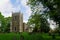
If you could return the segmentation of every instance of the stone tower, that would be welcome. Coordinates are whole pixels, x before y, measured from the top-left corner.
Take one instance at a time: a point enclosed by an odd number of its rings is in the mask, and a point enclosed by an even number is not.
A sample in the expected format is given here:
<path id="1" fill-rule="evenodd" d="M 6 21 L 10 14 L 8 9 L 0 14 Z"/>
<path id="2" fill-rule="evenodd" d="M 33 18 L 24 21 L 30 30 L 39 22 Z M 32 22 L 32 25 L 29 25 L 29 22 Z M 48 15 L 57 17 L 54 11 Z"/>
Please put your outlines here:
<path id="1" fill-rule="evenodd" d="M 10 23 L 12 23 L 10 28 L 11 30 L 9 31 L 14 32 L 23 32 L 23 14 L 22 14 L 19 12 L 14 12 L 16 13 L 12 13 L 12 22 Z"/>

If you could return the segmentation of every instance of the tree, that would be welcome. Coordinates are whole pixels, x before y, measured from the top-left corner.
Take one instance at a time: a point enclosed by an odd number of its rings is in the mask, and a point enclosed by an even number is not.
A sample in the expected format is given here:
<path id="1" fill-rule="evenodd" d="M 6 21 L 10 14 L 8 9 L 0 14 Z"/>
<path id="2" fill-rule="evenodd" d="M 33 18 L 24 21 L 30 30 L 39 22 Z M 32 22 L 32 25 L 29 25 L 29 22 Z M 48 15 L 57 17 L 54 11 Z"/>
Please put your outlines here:
<path id="1" fill-rule="evenodd" d="M 42 15 L 38 13 L 35 13 L 31 15 L 29 21 L 28 20 L 29 26 L 30 24 L 33 28 L 34 27 L 33 33 L 34 32 L 39 32 L 37 31 L 42 32 L 49 32 L 49 25 L 47 21 Z"/>
<path id="2" fill-rule="evenodd" d="M 1 26 L 0 28 L 2 33 L 4 29 L 3 29 L 5 25 L 6 27 L 4 17 L 1 13 L 0 11 L 0 20 L 1 24 L 0 22 Z"/>
<path id="3" fill-rule="evenodd" d="M 35 27 L 35 31 L 37 31 L 37 30 L 40 26 L 40 15 L 35 13 L 36 14 L 31 15 L 31 16 L 28 22 L 30 26 L 31 25 L 33 27 Z"/>
<path id="4" fill-rule="evenodd" d="M 5 19 L 6 23 L 5 32 L 10 32 L 10 27 L 11 17 L 6 17 Z"/>
<path id="5" fill-rule="evenodd" d="M 11 17 L 4 17 L 0 11 L 0 25 L 1 23 L 0 31 L 2 32 L 6 32 L 11 31 L 9 30 L 10 28 Z"/>
<path id="6" fill-rule="evenodd" d="M 49 32 L 50 29 L 49 24 L 47 20 L 48 19 L 46 19 L 42 17 L 40 20 L 41 20 L 41 24 L 40 29 L 41 27 L 41 32 L 45 32 L 45 33 Z"/>
<path id="7" fill-rule="evenodd" d="M 29 0 L 28 3 L 32 9 L 34 9 L 34 7 L 37 8 L 36 6 L 41 6 L 39 4 L 42 4 L 43 6 L 42 8 L 44 9 L 42 12 L 44 13 L 44 16 L 45 16 L 55 21 L 57 24 L 59 24 L 59 28 L 60 28 L 60 0 Z M 38 11 L 40 11 L 39 9 Z M 40 8 L 39 8 L 40 9 Z"/>

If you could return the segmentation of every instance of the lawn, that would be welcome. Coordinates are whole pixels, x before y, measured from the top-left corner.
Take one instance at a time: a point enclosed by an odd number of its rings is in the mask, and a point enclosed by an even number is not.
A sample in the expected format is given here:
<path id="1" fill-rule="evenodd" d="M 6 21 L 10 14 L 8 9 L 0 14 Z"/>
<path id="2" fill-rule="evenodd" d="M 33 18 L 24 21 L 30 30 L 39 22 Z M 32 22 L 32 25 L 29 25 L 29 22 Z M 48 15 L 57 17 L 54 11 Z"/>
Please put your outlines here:
<path id="1" fill-rule="evenodd" d="M 15 40 L 13 39 L 19 40 L 20 38 L 20 34 L 12 33 L 0 33 L 0 40 Z"/>
<path id="2" fill-rule="evenodd" d="M 22 33 L 22 34 L 24 38 L 24 40 L 60 40 L 60 36 L 55 34 L 55 37 L 52 37 L 52 35 L 50 35 L 47 33 L 34 33 L 30 34 L 26 33 Z"/>
<path id="3" fill-rule="evenodd" d="M 55 35 L 55 38 L 51 38 L 53 37 L 48 35 L 50 34 L 46 33 L 34 33 L 30 34 L 30 33 L 23 32 L 23 33 L 18 34 L 20 33 L 0 33 L 0 40 L 24 40 L 22 39 L 27 40 L 60 40 L 60 36 L 59 35 Z"/>

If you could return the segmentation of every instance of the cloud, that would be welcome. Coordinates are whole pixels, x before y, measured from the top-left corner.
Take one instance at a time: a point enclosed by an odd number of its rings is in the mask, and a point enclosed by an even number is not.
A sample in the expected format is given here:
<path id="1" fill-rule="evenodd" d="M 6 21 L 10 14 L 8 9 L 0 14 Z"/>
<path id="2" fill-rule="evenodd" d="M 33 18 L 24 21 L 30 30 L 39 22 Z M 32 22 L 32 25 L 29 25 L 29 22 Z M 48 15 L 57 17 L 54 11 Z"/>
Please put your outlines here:
<path id="1" fill-rule="evenodd" d="M 28 0 L 21 0 L 21 4 L 26 8 L 25 13 L 29 15 L 30 16 L 32 12 L 31 9 L 27 4 Z"/>
<path id="2" fill-rule="evenodd" d="M 0 10 L 4 16 L 7 16 L 6 12 L 7 14 L 9 12 L 10 15 L 10 12 L 12 8 L 11 9 L 12 6 L 9 1 L 11 0 L 0 0 Z"/>
<path id="3" fill-rule="evenodd" d="M 21 2 L 24 6 L 28 6 L 27 5 L 28 0 L 21 0 Z"/>
<path id="4" fill-rule="evenodd" d="M 30 7 L 28 6 L 26 6 L 27 8 L 26 12 L 28 15 L 29 16 L 30 16 L 32 12 Z"/>
<path id="5" fill-rule="evenodd" d="M 24 15 L 24 17 L 23 18 L 25 23 L 27 23 L 30 16 L 32 12 L 31 9 L 27 4 L 28 0 L 20 0 L 22 6 L 21 7 L 22 11 Z"/>
<path id="6" fill-rule="evenodd" d="M 57 27 L 56 22 L 52 21 L 54 20 L 49 20 L 51 30 L 52 29 L 53 30 Z"/>
<path id="7" fill-rule="evenodd" d="M 20 6 L 15 7 L 11 4 L 10 0 L 0 0 L 0 10 L 5 17 L 11 16 L 12 12 L 19 11 L 20 10 Z"/>
<path id="8" fill-rule="evenodd" d="M 6 17 L 11 16 L 12 12 L 16 12 L 23 11 L 22 12 L 24 16 L 24 22 L 27 22 L 29 17 L 31 14 L 31 10 L 29 6 L 27 5 L 27 1 L 29 0 L 13 0 L 15 1 L 14 5 L 11 1 L 14 1 L 12 0 L 0 0 L 0 13 L 1 11 L 3 16 L 4 15 Z M 22 9 L 23 9 L 24 10 L 22 10 Z M 29 16 L 26 16 L 27 15 Z"/>
<path id="9" fill-rule="evenodd" d="M 26 23 L 29 21 L 25 20 L 22 22 Z"/>
<path id="10" fill-rule="evenodd" d="M 10 0 L 0 0 L 0 6 L 4 5 L 5 3 L 9 1 Z"/>

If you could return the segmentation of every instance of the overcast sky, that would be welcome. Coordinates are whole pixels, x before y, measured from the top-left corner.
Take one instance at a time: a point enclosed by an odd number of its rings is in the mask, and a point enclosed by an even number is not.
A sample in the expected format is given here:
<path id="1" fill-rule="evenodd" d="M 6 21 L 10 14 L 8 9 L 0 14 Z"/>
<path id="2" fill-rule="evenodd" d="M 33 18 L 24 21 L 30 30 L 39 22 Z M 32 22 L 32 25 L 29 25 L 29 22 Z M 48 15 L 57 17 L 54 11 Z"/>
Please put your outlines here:
<path id="1" fill-rule="evenodd" d="M 0 0 L 0 13 L 1 11 L 3 16 L 4 15 L 6 17 L 11 16 L 12 12 L 19 12 L 19 10 L 22 14 L 23 13 L 24 18 L 23 18 L 25 23 L 26 22 L 27 22 L 30 15 L 31 15 L 31 11 L 30 7 L 26 5 L 28 0 Z"/>

